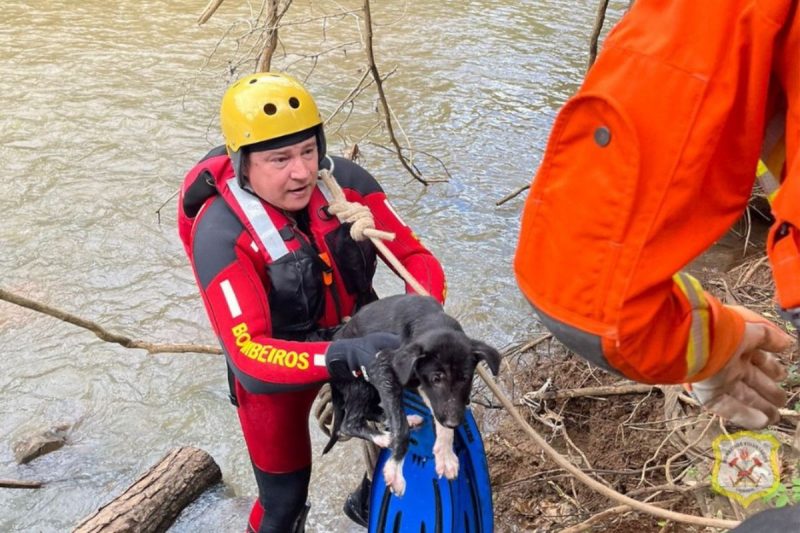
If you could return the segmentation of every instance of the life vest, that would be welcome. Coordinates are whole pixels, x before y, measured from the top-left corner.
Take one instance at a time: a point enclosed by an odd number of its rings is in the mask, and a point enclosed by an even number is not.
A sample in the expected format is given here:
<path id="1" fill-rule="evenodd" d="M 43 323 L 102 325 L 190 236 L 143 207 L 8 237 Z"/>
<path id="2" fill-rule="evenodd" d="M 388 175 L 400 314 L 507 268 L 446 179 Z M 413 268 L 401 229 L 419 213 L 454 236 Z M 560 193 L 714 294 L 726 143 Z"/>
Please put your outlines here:
<path id="1" fill-rule="evenodd" d="M 220 196 L 249 234 L 266 264 L 266 274 L 270 283 L 268 298 L 271 310 L 281 310 L 271 314 L 273 337 L 300 340 L 314 337 L 323 328 L 336 326 L 359 307 L 375 298 L 371 283 L 376 267 L 376 252 L 369 242 L 356 242 L 349 235 L 349 227 L 327 212 L 332 195 L 322 182 L 318 184 L 304 213 L 308 218 L 308 233 L 304 233 L 288 215 L 239 186 L 229 159 L 223 148 L 212 152 L 188 173 L 182 189 L 179 218 L 179 233 L 188 254 L 192 258 L 192 228 L 203 207 L 215 196 Z M 327 158 L 320 167 L 330 168 L 334 162 Z"/>

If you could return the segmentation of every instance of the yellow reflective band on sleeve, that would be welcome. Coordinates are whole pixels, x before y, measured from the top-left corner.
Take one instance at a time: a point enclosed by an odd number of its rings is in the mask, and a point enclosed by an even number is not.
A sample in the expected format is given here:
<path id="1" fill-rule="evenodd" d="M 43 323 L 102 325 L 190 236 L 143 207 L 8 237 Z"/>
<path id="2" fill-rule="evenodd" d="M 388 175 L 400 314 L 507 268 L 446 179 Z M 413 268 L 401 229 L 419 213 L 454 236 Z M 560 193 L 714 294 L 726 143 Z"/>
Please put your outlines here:
<path id="1" fill-rule="evenodd" d="M 778 192 L 778 189 L 767 195 L 768 202 L 771 204 L 774 202 L 774 198 L 775 198 Z"/>
<path id="2" fill-rule="evenodd" d="M 687 344 L 686 358 L 687 366 L 687 378 L 696 374 L 706 366 L 709 357 L 710 347 L 710 310 L 702 286 L 696 278 L 686 273 L 679 273 L 673 276 L 674 281 L 685 295 L 692 308 L 690 332 Z"/>
<path id="3" fill-rule="evenodd" d="M 763 160 L 759 159 L 757 166 L 756 174 L 758 181 L 765 193 L 769 203 L 771 204 L 779 190 L 780 184 L 765 162 Z"/>
<path id="4" fill-rule="evenodd" d="M 762 160 L 759 159 L 756 172 L 757 177 L 761 177 L 764 173 L 768 172 L 768 168 L 767 167 Z"/>
<path id="5" fill-rule="evenodd" d="M 780 187 L 780 179 L 786 160 L 785 114 L 781 112 L 768 119 L 756 172 L 757 178 L 771 205 Z"/>

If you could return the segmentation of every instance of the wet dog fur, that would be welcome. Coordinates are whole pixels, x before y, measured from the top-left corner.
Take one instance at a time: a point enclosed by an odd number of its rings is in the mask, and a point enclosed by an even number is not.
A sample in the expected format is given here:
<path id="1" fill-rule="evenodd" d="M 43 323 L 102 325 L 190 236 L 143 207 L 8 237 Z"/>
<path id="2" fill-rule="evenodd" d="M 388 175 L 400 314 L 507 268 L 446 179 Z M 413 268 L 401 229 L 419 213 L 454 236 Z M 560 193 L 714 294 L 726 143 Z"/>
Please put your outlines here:
<path id="1" fill-rule="evenodd" d="M 331 390 L 334 419 L 330 439 L 323 452 L 327 453 L 338 439 L 339 433 L 372 441 L 382 447 L 392 447 L 392 456 L 384 467 L 384 479 L 395 494 L 402 495 L 405 489 L 405 481 L 402 474 L 403 461 L 408 449 L 410 426 L 422 423 L 421 417 L 406 417 L 402 402 L 403 387 L 415 389 L 433 413 L 436 436 L 434 451 L 437 474 L 453 480 L 458 474 L 458 459 L 453 450 L 454 429 L 463 422 L 470 395 L 475 368 L 480 360 L 485 361 L 494 375 L 498 374 L 501 356 L 498 351 L 482 341 L 469 339 L 457 321 L 445 313 L 440 303 L 433 298 L 415 295 L 397 295 L 375 301 L 364 307 L 336 334 L 335 338 L 353 338 L 376 332 L 390 332 L 400 336 L 401 344 L 397 349 L 382 351 L 365 371 L 369 380 L 331 380 Z M 385 421 L 390 432 L 380 431 L 370 426 L 367 421 Z"/>

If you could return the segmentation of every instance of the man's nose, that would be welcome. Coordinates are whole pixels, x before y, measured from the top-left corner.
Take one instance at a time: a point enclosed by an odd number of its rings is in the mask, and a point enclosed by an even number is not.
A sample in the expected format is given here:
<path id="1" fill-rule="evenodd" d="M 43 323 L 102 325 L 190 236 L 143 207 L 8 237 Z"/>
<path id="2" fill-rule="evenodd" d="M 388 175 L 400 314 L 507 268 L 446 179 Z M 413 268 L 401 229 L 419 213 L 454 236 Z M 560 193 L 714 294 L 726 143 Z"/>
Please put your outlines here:
<path id="1" fill-rule="evenodd" d="M 307 177 L 310 173 L 310 168 L 305 162 L 302 157 L 293 157 L 290 162 L 291 177 L 297 179 L 302 179 Z"/>

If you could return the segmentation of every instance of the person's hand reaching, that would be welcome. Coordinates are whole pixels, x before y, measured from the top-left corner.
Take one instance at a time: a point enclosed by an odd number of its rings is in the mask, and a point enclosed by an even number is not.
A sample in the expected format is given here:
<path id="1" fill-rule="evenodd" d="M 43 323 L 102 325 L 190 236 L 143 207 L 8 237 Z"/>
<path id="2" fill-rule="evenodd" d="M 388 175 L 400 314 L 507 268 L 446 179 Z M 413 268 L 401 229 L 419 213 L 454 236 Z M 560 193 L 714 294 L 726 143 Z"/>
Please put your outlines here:
<path id="1" fill-rule="evenodd" d="M 744 318 L 745 328 L 743 337 L 735 353 L 724 367 L 710 378 L 690 384 L 692 395 L 710 411 L 740 426 L 750 429 L 760 429 L 779 420 L 780 416 L 778 410 L 785 405 L 786 394 L 777 383 L 786 378 L 786 369 L 774 354 L 789 349 L 794 339 L 772 323 L 754 312 L 739 306 L 726 306 Z"/>

